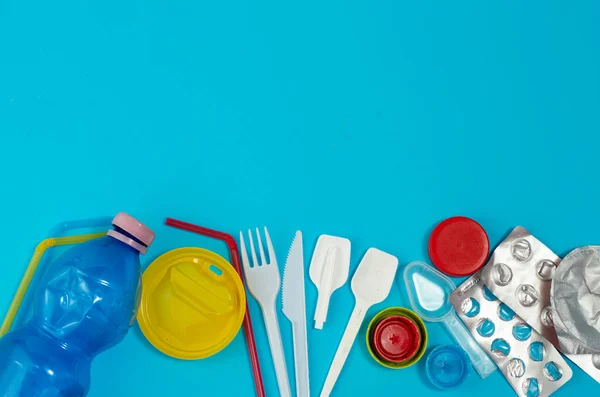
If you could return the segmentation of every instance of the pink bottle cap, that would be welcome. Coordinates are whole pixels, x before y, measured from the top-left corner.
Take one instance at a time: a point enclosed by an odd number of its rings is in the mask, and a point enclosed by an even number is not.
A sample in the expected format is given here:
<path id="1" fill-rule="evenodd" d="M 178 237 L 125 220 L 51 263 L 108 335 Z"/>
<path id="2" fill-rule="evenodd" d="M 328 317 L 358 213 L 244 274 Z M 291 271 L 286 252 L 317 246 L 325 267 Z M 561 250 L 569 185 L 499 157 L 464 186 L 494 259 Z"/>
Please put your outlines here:
<path id="1" fill-rule="evenodd" d="M 134 218 L 123 212 L 118 213 L 112 221 L 113 225 L 118 227 L 130 234 L 143 243 L 143 245 L 127 236 L 114 230 L 110 230 L 107 234 L 112 237 L 117 239 L 135 248 L 143 254 L 147 253 L 147 248 L 151 245 L 155 237 L 155 233 L 149 228 Z"/>

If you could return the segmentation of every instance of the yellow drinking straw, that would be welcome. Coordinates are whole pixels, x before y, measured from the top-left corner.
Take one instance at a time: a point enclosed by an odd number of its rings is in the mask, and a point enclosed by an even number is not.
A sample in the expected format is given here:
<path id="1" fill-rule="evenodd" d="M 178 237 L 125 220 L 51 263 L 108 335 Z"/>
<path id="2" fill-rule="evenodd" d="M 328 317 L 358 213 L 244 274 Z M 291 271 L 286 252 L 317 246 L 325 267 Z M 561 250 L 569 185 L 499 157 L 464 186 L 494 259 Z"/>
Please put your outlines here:
<path id="1" fill-rule="evenodd" d="M 42 241 L 36 248 L 13 300 L 0 329 L 0 338 L 6 334 L 10 329 L 12 325 L 31 282 L 36 271 L 39 263 L 45 251 L 49 248 L 57 246 L 77 244 L 105 236 L 107 233 L 95 233 L 93 234 L 85 234 L 81 235 L 51 238 Z"/>

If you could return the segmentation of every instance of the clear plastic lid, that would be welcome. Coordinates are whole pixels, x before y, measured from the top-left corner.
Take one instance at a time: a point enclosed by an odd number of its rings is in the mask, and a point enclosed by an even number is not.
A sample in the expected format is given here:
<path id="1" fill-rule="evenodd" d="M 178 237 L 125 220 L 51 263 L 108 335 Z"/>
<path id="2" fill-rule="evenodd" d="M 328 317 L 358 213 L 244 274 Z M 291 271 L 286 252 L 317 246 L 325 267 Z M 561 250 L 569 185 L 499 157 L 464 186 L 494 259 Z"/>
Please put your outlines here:
<path id="1" fill-rule="evenodd" d="M 453 307 L 450 301 L 450 295 L 456 287 L 450 279 L 426 264 L 422 262 L 415 261 L 406 266 L 404 273 L 404 280 L 406 285 L 408 296 L 412 307 L 424 320 L 435 322 L 441 321 L 452 312 Z"/>

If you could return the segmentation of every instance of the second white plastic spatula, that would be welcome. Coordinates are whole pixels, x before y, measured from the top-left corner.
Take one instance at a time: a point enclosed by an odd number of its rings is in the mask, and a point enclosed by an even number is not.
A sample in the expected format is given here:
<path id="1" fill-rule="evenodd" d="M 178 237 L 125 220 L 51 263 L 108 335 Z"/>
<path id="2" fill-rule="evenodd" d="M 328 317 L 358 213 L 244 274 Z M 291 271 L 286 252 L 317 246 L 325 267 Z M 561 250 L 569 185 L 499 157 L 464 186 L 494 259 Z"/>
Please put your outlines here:
<path id="1" fill-rule="evenodd" d="M 343 286 L 346 282 L 348 278 L 350 259 L 351 244 L 349 239 L 333 236 L 325 235 L 321 235 L 318 240 L 311 262 L 309 272 L 312 281 L 318 289 L 318 297 L 314 320 L 316 329 L 322 329 L 327 317 L 330 299 L 333 292 Z"/>
<path id="2" fill-rule="evenodd" d="M 398 259 L 394 256 L 374 248 L 370 248 L 367 252 L 360 263 L 353 277 L 351 285 L 356 300 L 356 304 L 333 361 L 320 396 L 325 397 L 329 396 L 339 376 L 358 333 L 361 325 L 369 308 L 375 304 L 379 303 L 386 299 L 390 292 L 398 266 Z"/>

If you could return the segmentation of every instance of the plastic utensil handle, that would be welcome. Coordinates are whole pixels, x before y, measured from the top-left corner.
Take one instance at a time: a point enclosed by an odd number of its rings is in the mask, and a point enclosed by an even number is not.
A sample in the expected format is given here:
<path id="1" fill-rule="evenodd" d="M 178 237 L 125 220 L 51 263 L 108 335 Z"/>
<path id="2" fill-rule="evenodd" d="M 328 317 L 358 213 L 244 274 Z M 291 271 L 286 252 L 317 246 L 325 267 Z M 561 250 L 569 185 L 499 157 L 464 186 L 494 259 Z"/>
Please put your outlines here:
<path id="1" fill-rule="evenodd" d="M 317 305 L 315 315 L 315 329 L 322 330 L 324 324 L 327 317 L 331 293 L 331 288 L 323 288 L 327 290 L 326 292 L 319 290 L 318 295 Z"/>
<path id="2" fill-rule="evenodd" d="M 315 329 L 322 329 L 327 317 L 329 304 L 332 291 L 333 276 L 335 271 L 335 262 L 337 253 L 337 249 L 330 247 L 327 252 L 326 259 L 322 272 L 318 289 L 318 297 L 315 315 Z"/>
<path id="3" fill-rule="evenodd" d="M 348 324 L 342 338 L 331 366 L 324 385 L 320 395 L 320 397 L 328 397 L 332 391 L 335 384 L 339 376 L 347 358 L 365 317 L 367 309 L 362 308 L 361 306 L 357 304 L 353 311 Z"/>
<path id="4" fill-rule="evenodd" d="M 456 312 L 452 310 L 451 314 L 446 316 L 443 320 L 444 323 L 455 340 L 468 355 L 474 368 L 481 378 L 484 379 L 497 369 L 496 365 L 492 360 L 477 342 L 459 318 Z"/>
<path id="5" fill-rule="evenodd" d="M 268 309 L 263 308 L 263 313 L 270 347 L 280 393 L 280 397 L 291 397 L 291 391 L 281 337 L 279 323 L 276 314 L 275 307 L 267 308 Z"/>
<path id="6" fill-rule="evenodd" d="M 307 335 L 306 322 L 303 324 L 299 322 L 293 322 L 293 333 L 294 353 L 295 363 L 296 385 L 296 397 L 310 397 L 309 374 L 308 347 L 307 340 Z"/>

